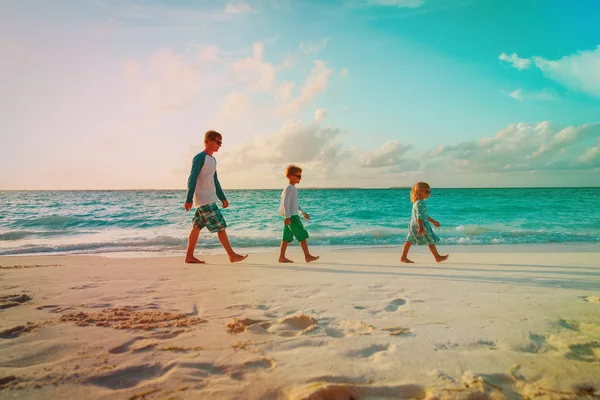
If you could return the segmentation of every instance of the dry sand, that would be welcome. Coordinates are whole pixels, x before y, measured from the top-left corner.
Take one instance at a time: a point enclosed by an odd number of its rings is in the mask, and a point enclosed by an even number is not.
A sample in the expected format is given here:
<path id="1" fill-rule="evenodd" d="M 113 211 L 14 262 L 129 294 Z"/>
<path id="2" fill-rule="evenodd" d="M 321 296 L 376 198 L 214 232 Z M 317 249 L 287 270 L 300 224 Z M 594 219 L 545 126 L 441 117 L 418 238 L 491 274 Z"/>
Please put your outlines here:
<path id="1" fill-rule="evenodd" d="M 428 253 L 412 253 L 415 264 L 399 264 L 399 252 L 328 252 L 315 263 L 277 264 L 275 253 L 253 254 L 243 263 L 229 264 L 224 256 L 206 256 L 207 265 L 185 265 L 180 258 L 113 258 L 87 256 L 1 257 L 0 266 L 0 398 L 42 399 L 412 399 L 575 399 L 600 397 L 600 251 L 537 253 L 525 249 L 519 253 L 456 252 L 445 264 L 435 264 Z M 301 260 L 299 253 L 290 251 L 290 258 Z"/>

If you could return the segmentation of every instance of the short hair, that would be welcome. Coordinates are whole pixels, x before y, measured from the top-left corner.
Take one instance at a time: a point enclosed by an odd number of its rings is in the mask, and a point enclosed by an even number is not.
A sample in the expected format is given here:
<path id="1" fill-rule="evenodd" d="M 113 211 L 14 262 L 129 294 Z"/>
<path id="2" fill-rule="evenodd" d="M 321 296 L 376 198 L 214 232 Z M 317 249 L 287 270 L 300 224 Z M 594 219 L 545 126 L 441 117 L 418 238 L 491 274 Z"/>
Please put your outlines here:
<path id="1" fill-rule="evenodd" d="M 299 167 L 293 164 L 291 164 L 286 168 L 285 175 L 287 177 L 289 177 L 291 175 L 296 175 L 294 174 L 302 173 L 302 168 Z"/>
<path id="2" fill-rule="evenodd" d="M 212 130 L 210 130 L 206 132 L 204 138 L 204 143 L 206 143 L 210 140 L 222 140 L 222 136 L 219 132 Z"/>
<path id="3" fill-rule="evenodd" d="M 424 189 L 430 189 L 430 185 L 424 182 L 417 182 L 412 188 L 410 194 L 411 203 L 413 203 L 418 200 L 421 200 L 420 195 L 420 191 Z"/>

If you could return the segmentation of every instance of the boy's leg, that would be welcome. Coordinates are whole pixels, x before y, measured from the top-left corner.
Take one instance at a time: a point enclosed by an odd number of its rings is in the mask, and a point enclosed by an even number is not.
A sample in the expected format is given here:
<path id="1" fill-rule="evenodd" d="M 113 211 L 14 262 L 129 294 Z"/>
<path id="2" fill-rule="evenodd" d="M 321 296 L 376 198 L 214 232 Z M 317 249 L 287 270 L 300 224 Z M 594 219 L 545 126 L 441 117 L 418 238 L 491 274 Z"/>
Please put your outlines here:
<path id="1" fill-rule="evenodd" d="M 188 238 L 188 242 L 185 260 L 186 263 L 203 263 L 205 262 L 194 257 L 194 251 L 196 246 L 200 231 L 200 229 L 194 225 L 193 225 Z"/>
<path id="2" fill-rule="evenodd" d="M 412 243 L 409 241 L 405 241 L 402 252 L 401 258 L 401 262 L 408 263 L 415 263 L 407 258 L 408 252 L 410 248 Z"/>
<path id="3" fill-rule="evenodd" d="M 293 263 L 293 261 L 286 258 L 285 256 L 286 250 L 288 246 L 289 242 L 282 240 L 280 248 L 279 262 L 284 263 Z"/>
<path id="4" fill-rule="evenodd" d="M 309 252 L 307 242 L 307 240 L 305 239 L 301 241 L 300 244 L 305 256 L 305 261 L 308 263 L 312 261 L 319 259 L 319 256 L 312 256 Z"/>
<path id="5" fill-rule="evenodd" d="M 232 263 L 241 261 L 247 258 L 248 256 L 247 254 L 242 256 L 234 252 L 231 246 L 227 235 L 225 229 L 217 232 L 218 237 L 223 247 L 226 251 L 229 257 L 230 262 Z"/>
<path id="6" fill-rule="evenodd" d="M 445 261 L 449 256 L 448 254 L 444 255 L 440 255 L 435 245 L 433 244 L 431 244 L 428 246 L 434 257 L 437 263 L 438 262 L 439 263 Z"/>

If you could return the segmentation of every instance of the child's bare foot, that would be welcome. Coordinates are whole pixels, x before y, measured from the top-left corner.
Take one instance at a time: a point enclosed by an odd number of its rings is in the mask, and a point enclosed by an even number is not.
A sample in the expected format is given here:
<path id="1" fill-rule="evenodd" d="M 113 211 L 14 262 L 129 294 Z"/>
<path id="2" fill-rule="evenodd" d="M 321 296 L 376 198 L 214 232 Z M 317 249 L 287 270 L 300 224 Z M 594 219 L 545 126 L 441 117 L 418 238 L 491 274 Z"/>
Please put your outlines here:
<path id="1" fill-rule="evenodd" d="M 278 261 L 281 263 L 293 263 L 293 261 L 288 259 L 284 257 L 280 257 Z"/>
<path id="2" fill-rule="evenodd" d="M 309 263 L 311 262 L 319 259 L 319 256 L 314 256 L 310 255 L 306 257 L 305 256 L 305 260 L 308 264 Z"/>
<path id="3" fill-rule="evenodd" d="M 243 255 L 236 254 L 234 253 L 233 255 L 229 256 L 229 259 L 231 263 L 233 263 L 241 261 L 247 258 L 248 256 L 247 254 L 242 256 Z"/>
<path id="4" fill-rule="evenodd" d="M 401 260 L 399 261 L 406 263 L 415 263 L 407 258 L 401 258 Z"/>
<path id="5" fill-rule="evenodd" d="M 205 261 L 198 259 L 194 257 L 186 257 L 185 259 L 185 263 L 205 263 Z"/>
<path id="6" fill-rule="evenodd" d="M 441 255 L 435 259 L 436 261 L 436 262 L 440 263 L 448 259 L 449 255 L 447 254 L 445 255 Z"/>

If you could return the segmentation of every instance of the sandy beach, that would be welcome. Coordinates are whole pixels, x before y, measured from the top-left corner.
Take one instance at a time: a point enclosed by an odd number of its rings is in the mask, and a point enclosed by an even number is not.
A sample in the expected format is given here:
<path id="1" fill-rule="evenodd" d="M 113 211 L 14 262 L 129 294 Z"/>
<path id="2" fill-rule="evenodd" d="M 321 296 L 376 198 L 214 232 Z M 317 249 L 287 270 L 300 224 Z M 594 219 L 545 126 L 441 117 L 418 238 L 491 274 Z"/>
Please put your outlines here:
<path id="1" fill-rule="evenodd" d="M 41 399 L 385 399 L 564 399 L 599 398 L 600 390 L 600 247 L 590 252 L 529 252 L 526 246 L 516 252 L 481 251 L 453 253 L 447 263 L 435 264 L 430 254 L 416 251 L 410 255 L 416 264 L 399 264 L 399 251 L 320 252 L 321 259 L 308 265 L 302 262 L 297 246 L 288 253 L 294 264 L 277 264 L 275 253 L 252 254 L 241 264 L 229 264 L 223 255 L 205 256 L 207 265 L 185 265 L 180 257 L 144 258 L 122 258 L 95 256 L 0 257 L 0 398 Z"/>

